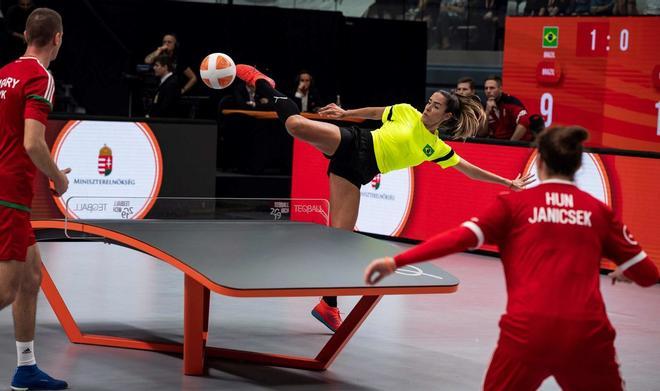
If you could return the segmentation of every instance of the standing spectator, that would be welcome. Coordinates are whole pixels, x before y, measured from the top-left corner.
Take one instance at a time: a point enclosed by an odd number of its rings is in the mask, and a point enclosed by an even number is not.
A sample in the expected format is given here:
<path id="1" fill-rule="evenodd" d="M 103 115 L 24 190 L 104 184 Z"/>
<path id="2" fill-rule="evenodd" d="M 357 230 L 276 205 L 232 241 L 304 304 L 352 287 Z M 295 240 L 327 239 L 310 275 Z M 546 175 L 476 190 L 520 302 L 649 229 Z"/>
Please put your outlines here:
<path id="1" fill-rule="evenodd" d="M 24 34 L 27 19 L 30 14 L 35 8 L 34 4 L 32 0 L 19 0 L 18 3 L 10 7 L 7 11 L 6 23 L 9 36 L 9 42 L 8 49 L 9 59 L 12 60 L 23 54 L 27 47 Z"/>
<path id="2" fill-rule="evenodd" d="M 165 55 L 171 58 L 172 70 L 178 77 L 177 78 L 180 84 L 180 94 L 183 95 L 190 91 L 194 87 L 198 80 L 196 75 L 192 70 L 186 60 L 181 54 L 180 45 L 179 41 L 176 35 L 172 33 L 168 33 L 163 36 L 162 45 L 146 56 L 144 60 L 145 64 L 153 64 L 156 58 L 161 55 Z"/>
<path id="3" fill-rule="evenodd" d="M 155 74 L 159 79 L 159 84 L 149 113 L 149 117 L 178 117 L 178 105 L 180 97 L 180 91 L 178 85 L 177 76 L 173 74 L 171 60 L 167 55 L 159 55 L 154 61 L 153 69 Z"/>
<path id="4" fill-rule="evenodd" d="M 527 111 L 524 105 L 518 99 L 511 95 L 504 93 L 502 89 L 502 79 L 498 76 L 493 75 L 486 79 L 484 88 L 487 100 L 485 110 L 488 116 L 488 120 L 487 135 L 483 130 L 479 136 L 486 136 L 498 139 L 503 139 L 515 141 L 532 141 L 532 136 L 529 127 L 529 119 Z"/>
<path id="5" fill-rule="evenodd" d="M 294 94 L 294 100 L 302 112 L 317 112 L 321 105 L 321 101 L 320 96 L 314 85 L 314 80 L 311 74 L 307 71 L 299 71 L 296 81 L 297 88 Z"/>
<path id="6" fill-rule="evenodd" d="M 462 77 L 457 81 L 457 85 L 455 91 L 456 94 L 464 96 L 469 96 L 476 95 L 476 88 L 474 80 L 470 77 Z"/>

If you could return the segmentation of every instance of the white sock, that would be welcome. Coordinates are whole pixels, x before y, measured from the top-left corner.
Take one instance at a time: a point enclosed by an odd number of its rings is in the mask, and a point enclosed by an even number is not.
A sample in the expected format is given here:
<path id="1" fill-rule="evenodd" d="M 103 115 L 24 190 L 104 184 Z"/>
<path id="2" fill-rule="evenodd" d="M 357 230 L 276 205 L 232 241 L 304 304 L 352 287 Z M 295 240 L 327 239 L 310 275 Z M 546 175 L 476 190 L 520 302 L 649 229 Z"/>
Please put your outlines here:
<path id="1" fill-rule="evenodd" d="M 22 366 L 35 365 L 36 363 L 34 352 L 34 341 L 22 342 L 16 341 L 17 353 L 18 362 L 17 366 Z"/>

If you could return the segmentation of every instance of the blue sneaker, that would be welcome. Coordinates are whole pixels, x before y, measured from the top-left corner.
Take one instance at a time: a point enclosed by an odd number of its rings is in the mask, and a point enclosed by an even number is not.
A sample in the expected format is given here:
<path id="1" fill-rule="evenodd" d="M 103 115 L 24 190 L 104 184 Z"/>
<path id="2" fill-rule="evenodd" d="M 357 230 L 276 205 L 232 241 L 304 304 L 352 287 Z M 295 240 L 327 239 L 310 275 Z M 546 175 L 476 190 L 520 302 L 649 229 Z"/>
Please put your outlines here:
<path id="1" fill-rule="evenodd" d="M 11 383 L 11 389 L 15 391 L 42 390 L 62 390 L 68 388 L 68 384 L 64 381 L 53 378 L 38 368 L 36 364 L 34 365 L 17 367 Z"/>

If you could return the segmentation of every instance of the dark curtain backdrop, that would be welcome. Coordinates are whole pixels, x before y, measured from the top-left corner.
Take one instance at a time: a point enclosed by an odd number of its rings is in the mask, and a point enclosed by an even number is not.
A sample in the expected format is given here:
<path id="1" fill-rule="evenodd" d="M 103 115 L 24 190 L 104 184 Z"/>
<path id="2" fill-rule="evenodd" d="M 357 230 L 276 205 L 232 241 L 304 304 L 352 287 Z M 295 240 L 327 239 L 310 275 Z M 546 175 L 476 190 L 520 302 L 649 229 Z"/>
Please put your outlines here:
<path id="1" fill-rule="evenodd" d="M 334 101 L 339 93 L 344 107 L 353 107 L 407 102 L 419 106 L 425 102 L 426 44 L 426 31 L 423 23 L 351 18 L 345 18 L 341 13 L 273 8 L 144 0 L 41 0 L 38 4 L 58 10 L 64 18 L 64 43 L 59 57 L 50 67 L 59 82 L 73 85 L 73 96 L 80 105 L 86 108 L 88 115 L 127 115 L 129 83 L 123 75 L 135 73 L 136 65 L 142 63 L 145 55 L 159 46 L 164 33 L 173 32 L 178 35 L 183 55 L 193 71 L 198 72 L 198 65 L 207 54 L 218 51 L 228 54 L 238 63 L 254 64 L 270 73 L 284 92 L 291 92 L 298 69 L 308 69 L 314 74 L 317 86 L 327 102 Z M 215 103 L 225 91 L 209 90 L 200 82 L 193 94 L 210 96 Z"/>

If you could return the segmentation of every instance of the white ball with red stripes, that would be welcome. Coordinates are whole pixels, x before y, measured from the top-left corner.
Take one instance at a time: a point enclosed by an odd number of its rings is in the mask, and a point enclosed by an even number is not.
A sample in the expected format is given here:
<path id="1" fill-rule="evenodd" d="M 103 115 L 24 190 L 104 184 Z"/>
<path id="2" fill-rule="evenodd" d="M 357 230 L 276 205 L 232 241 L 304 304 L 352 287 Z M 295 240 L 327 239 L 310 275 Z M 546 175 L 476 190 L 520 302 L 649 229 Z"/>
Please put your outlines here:
<path id="1" fill-rule="evenodd" d="M 227 55 L 223 53 L 212 53 L 205 58 L 200 65 L 200 75 L 203 82 L 209 87 L 215 89 L 223 89 L 231 85 L 236 75 L 236 67 L 234 61 Z"/>

